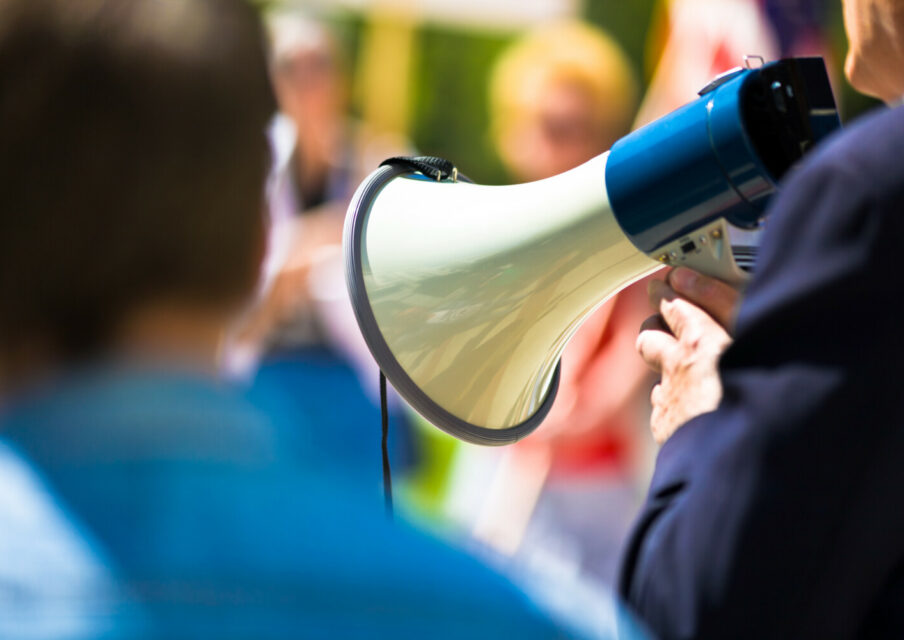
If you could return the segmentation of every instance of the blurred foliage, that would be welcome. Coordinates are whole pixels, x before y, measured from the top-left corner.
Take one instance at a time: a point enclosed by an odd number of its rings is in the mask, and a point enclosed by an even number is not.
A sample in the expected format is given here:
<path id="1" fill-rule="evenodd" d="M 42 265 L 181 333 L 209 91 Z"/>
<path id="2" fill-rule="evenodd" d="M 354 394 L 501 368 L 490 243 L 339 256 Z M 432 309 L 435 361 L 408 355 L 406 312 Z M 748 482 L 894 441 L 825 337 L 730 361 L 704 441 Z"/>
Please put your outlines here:
<path id="1" fill-rule="evenodd" d="M 494 60 L 512 38 L 505 35 L 442 30 L 432 26 L 421 30 L 419 55 L 415 63 L 413 89 L 413 120 L 410 134 L 419 152 L 449 158 L 474 181 L 486 184 L 502 184 L 509 181 L 489 138 L 489 120 L 487 88 Z"/>
<path id="2" fill-rule="evenodd" d="M 510 179 L 493 148 L 489 135 L 487 95 L 488 78 L 496 57 L 519 33 L 423 24 L 418 31 L 410 100 L 411 121 L 408 135 L 418 152 L 445 157 L 456 163 L 462 171 L 477 182 L 488 184 L 508 183 Z M 609 32 L 626 50 L 639 77 L 644 83 L 648 80 L 656 56 L 655 46 L 656 38 L 650 38 L 650 32 L 661 18 L 662 0 L 585 0 L 584 18 Z M 880 103 L 854 91 L 844 78 L 841 67 L 846 49 L 840 2 L 832 1 L 829 32 L 835 54 L 836 88 L 846 121 Z M 342 12 L 328 17 L 349 52 L 349 61 L 356 61 L 364 20 L 359 13 Z M 258 0 L 259 4 L 272 4 L 272 0 Z"/>
<path id="3" fill-rule="evenodd" d="M 606 31 L 615 38 L 626 51 L 634 66 L 639 78 L 646 80 L 647 65 L 645 58 L 647 50 L 649 30 L 654 21 L 654 13 L 658 0 L 586 0 L 585 19 Z"/>
<path id="4" fill-rule="evenodd" d="M 417 149 L 421 152 L 449 158 L 474 180 L 486 184 L 504 184 L 511 181 L 495 152 L 489 134 L 489 117 L 487 99 L 487 88 L 493 63 L 499 54 L 518 34 L 444 29 L 436 26 L 426 26 L 421 31 L 413 85 L 413 120 L 410 135 Z M 642 78 L 647 30 L 656 0 L 594 0 L 587 3 L 586 19 L 609 31 L 626 50 L 638 74 Z"/>
<path id="5" fill-rule="evenodd" d="M 511 181 L 495 152 L 489 136 L 489 119 L 487 99 L 487 88 L 493 63 L 499 54 L 518 34 L 501 34 L 493 32 L 453 30 L 426 25 L 421 31 L 413 85 L 413 120 L 410 134 L 417 149 L 421 152 L 449 158 L 474 180 L 486 184 L 503 184 Z M 647 33 L 656 0 L 595 0 L 587 3 L 586 19 L 611 33 L 627 52 L 638 74 L 642 78 Z"/>
<path id="6" fill-rule="evenodd" d="M 248 2 L 260 12 L 264 14 L 279 6 L 283 4 L 280 0 L 248 0 Z"/>

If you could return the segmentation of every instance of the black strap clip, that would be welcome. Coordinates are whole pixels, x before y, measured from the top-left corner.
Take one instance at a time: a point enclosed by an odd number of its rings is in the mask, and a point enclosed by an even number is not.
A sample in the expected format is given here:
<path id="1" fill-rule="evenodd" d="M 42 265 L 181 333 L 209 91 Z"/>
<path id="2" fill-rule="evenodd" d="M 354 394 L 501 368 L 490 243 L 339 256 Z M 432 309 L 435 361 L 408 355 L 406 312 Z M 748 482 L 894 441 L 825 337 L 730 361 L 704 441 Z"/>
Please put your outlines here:
<path id="1" fill-rule="evenodd" d="M 399 166 L 407 168 L 420 173 L 434 180 L 439 181 L 450 179 L 454 182 L 458 181 L 459 174 L 457 169 L 452 162 L 446 159 L 432 156 L 401 156 L 399 157 L 393 157 L 383 161 L 379 166 Z"/>

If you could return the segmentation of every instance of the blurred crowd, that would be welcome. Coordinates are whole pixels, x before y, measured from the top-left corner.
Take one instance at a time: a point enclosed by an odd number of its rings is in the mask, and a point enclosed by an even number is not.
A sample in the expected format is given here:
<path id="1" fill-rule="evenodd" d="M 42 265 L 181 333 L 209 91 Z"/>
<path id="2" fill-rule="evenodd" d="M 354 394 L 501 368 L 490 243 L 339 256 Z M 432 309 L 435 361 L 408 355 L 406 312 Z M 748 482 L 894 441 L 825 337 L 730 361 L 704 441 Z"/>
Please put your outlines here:
<path id="1" fill-rule="evenodd" d="M 179 552 L 180 539 L 198 540 L 209 527 L 220 528 L 242 542 L 254 534 L 242 528 L 243 518 L 270 523 L 271 533 L 247 559 L 272 567 L 273 581 L 235 598 L 259 604 L 284 571 L 336 573 L 363 571 L 364 577 L 350 579 L 369 598 L 409 554 L 425 566 L 453 566 L 460 560 L 432 547 L 438 535 L 529 585 L 564 584 L 580 593 L 604 593 L 613 585 L 620 549 L 647 485 L 655 449 L 648 432 L 649 392 L 654 380 L 633 349 L 638 327 L 648 314 L 645 281 L 604 302 L 565 350 L 559 394 L 546 423 L 529 439 L 504 449 L 484 449 L 455 441 L 433 429 L 397 396 L 390 397 L 391 458 L 402 516 L 433 532 L 423 540 L 413 527 L 402 551 L 387 541 L 397 534 L 367 519 L 373 510 L 360 495 L 376 495 L 381 477 L 378 371 L 359 333 L 345 291 L 340 237 L 347 205 L 358 183 L 386 157 L 418 153 L 444 156 L 444 149 L 424 147 L 411 123 L 409 95 L 373 95 L 382 85 L 360 74 L 407 77 L 418 50 L 417 24 L 373 4 L 354 17 L 301 3 L 277 3 L 266 11 L 267 60 L 277 113 L 255 103 L 240 113 L 211 113 L 223 121 L 255 114 L 267 128 L 266 223 L 255 246 L 262 268 L 247 275 L 254 258 L 235 259 L 235 282 L 249 280 L 250 304 L 236 305 L 229 295 L 216 300 L 236 312 L 209 368 L 240 384 L 240 398 L 221 401 L 214 388 L 157 380 L 158 373 L 98 375 L 93 370 L 46 402 L 15 411 L 3 430 L 14 444 L 46 469 L 36 477 L 6 464 L 7 486 L 23 487 L 21 496 L 67 486 L 63 499 L 88 543 L 68 531 L 46 548 L 79 548 L 78 561 L 56 566 L 76 588 L 105 583 L 106 577 L 87 567 L 95 556 L 121 564 L 158 590 L 170 579 L 195 575 L 194 548 Z M 487 140 L 510 183 L 538 180 L 569 170 L 606 151 L 619 137 L 692 99 L 715 74 L 745 63 L 744 56 L 819 55 L 836 60 L 826 3 L 806 0 L 673 0 L 657 4 L 644 31 L 646 60 L 631 58 L 615 33 L 587 20 L 575 9 L 563 10 L 561 19 L 504 33 L 504 44 L 477 77 L 482 104 L 456 104 L 457 109 L 485 108 L 487 127 L 472 133 L 476 154 Z M 189 359 L 168 339 L 194 289 L 160 292 L 151 280 L 122 296 L 131 313 L 153 302 L 153 313 L 132 316 L 114 341 L 72 344 L 79 368 L 84 354 L 128 353 L 131 360 Z M 124 256 L 141 237 L 148 240 L 146 269 L 178 274 L 195 251 L 209 258 L 220 250 L 199 245 L 172 252 L 153 223 L 140 227 L 102 218 L 86 231 L 82 242 L 121 241 Z M 14 338 L 3 352 L 3 393 L 42 368 L 55 347 L 12 324 L 0 324 Z M 280 469 L 272 493 L 227 474 L 210 489 L 192 466 L 156 485 L 159 470 L 177 468 L 185 459 Z M 243 427 L 216 436 L 192 429 L 159 429 L 194 414 L 242 416 L 253 407 L 267 416 L 274 433 L 257 440 Z M 328 525 L 314 538 L 344 561 L 325 567 L 285 559 L 295 533 L 315 530 L 340 512 L 361 508 L 341 532 Z M 202 544 L 210 572 L 191 586 L 201 601 L 223 571 L 235 576 L 253 572 L 222 544 Z M 475 563 L 473 576 L 451 570 L 451 582 L 487 584 L 487 605 L 528 607 Z M 216 185 L 224 208 L 234 205 L 243 185 L 265 169 L 234 166 L 234 183 Z M 65 528 L 61 514 L 39 508 L 21 536 Z M 88 163 L 81 184 L 61 183 L 60 191 L 75 198 L 107 180 Z M 168 463 L 114 474 L 110 465 L 122 463 L 122 451 L 141 461 L 166 451 Z M 354 496 L 306 493 L 324 482 L 320 468 L 344 479 Z M 257 232 L 223 218 L 208 222 L 213 235 L 249 239 Z M 72 331 L 95 322 L 64 296 L 56 301 Z M 216 340 L 200 329 L 179 334 L 189 354 Z M 383 561 L 348 548 L 359 536 L 373 536 L 372 552 L 395 547 Z M 84 207 L 102 208 L 120 194 L 104 186 Z M 51 235 L 49 248 L 66 256 L 78 238 Z M 483 630 L 508 627 L 480 610 L 472 622 Z M 385 624 L 398 610 L 382 601 L 370 623 Z M 54 130 L 35 125 L 43 139 L 19 144 L 37 154 Z M 302 594 L 329 608 L 322 581 Z M 233 20 L 216 37 L 251 38 Z M 135 419 L 145 431 L 127 445 L 115 429 L 134 429 Z M 13 309 L 28 324 L 45 307 Z M 8 118 L 34 105 L 1 103 Z M 399 587 L 395 595 L 428 602 L 433 590 L 417 596 Z M 87 273 L 74 261 L 68 275 L 96 276 L 104 266 Z M 21 557 L 24 576 L 29 556 L 8 545 L 1 551 Z M 471 159 L 465 154 L 450 159 L 466 174 Z M 191 151 L 152 146 L 147 156 Z M 85 289 L 80 305 L 108 294 Z M 144 407 L 138 419 L 127 411 L 130 398 Z M 162 598 L 162 608 L 185 606 L 170 594 Z M 100 123 L 90 136 L 97 145 L 106 144 Z M 362 58 L 376 51 L 387 56 L 383 65 Z M 169 29 L 180 18 L 147 18 Z M 28 14 L 21 24 L 39 30 L 37 18 Z M 476 606 L 463 596 L 447 608 Z M 39 439 L 30 430 L 37 424 L 50 426 Z M 199 124 L 195 145 L 209 144 Z M 430 636 L 430 627 L 413 625 L 412 632 Z M 231 80 L 213 77 L 210 86 L 225 87 Z M 131 539 L 134 527 L 145 528 L 147 536 Z M 275 511 L 293 514 L 287 521 L 273 519 Z M 55 61 L 42 68 L 51 83 Z M 22 184 L 36 184 L 34 174 L 22 175 Z M 433 23 L 421 39 L 443 30 Z M 8 191 L 24 202 L 34 195 Z M 235 614 L 233 625 L 252 624 Z M 168 578 L 157 569 L 176 566 Z M 25 54 L 44 59 L 19 42 Z M 66 428 L 53 421 L 65 414 Z"/>

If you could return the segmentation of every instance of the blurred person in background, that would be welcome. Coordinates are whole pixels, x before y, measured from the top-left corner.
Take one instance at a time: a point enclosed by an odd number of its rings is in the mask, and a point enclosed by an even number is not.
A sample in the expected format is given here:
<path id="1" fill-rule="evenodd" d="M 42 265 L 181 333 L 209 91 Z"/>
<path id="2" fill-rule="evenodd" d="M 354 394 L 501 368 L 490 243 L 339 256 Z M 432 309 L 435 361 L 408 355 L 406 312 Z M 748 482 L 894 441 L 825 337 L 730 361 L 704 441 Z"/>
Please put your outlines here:
<path id="1" fill-rule="evenodd" d="M 652 77 L 635 124 L 639 126 L 654 121 L 697 97 L 697 92 L 719 74 L 746 64 L 755 65 L 784 56 L 821 56 L 826 58 L 830 73 L 834 70 L 828 36 L 829 4 L 822 0 L 663 0 L 658 17 L 651 27 L 647 47 L 653 66 Z"/>
<path id="2" fill-rule="evenodd" d="M 362 178 L 388 156 L 398 155 L 402 145 L 387 136 L 373 136 L 349 116 L 349 69 L 336 36 L 323 24 L 296 9 L 281 9 L 268 15 L 271 74 L 279 107 L 269 131 L 274 161 L 268 181 L 267 197 L 270 216 L 269 240 L 259 301 L 227 353 L 231 369 L 250 382 L 250 397 L 270 414 L 298 455 L 305 459 L 324 457 L 343 462 L 365 481 L 380 482 L 379 440 L 378 371 L 361 336 L 346 293 L 341 248 L 342 227 L 349 199 Z M 412 463 L 413 453 L 409 424 L 401 411 L 391 412 L 392 460 L 396 472 L 402 472 Z M 316 429 L 327 422 L 330 429 Z"/>
<path id="3" fill-rule="evenodd" d="M 385 516 L 377 497 L 349 481 L 347 467 L 329 458 L 303 466 L 285 456 L 285 447 L 265 417 L 217 377 L 225 333 L 240 317 L 255 290 L 266 246 L 265 181 L 271 160 L 266 132 L 276 106 L 269 81 L 263 33 L 255 11 L 242 0 L 196 0 L 160 3 L 155 0 L 0 0 L 0 311 L 1 479 L 0 550 L 19 555 L 0 558 L 0 576 L 18 561 L 53 557 L 53 547 L 40 548 L 61 524 L 66 533 L 57 540 L 57 567 L 73 566 L 71 589 L 47 593 L 53 604 L 94 598 L 95 562 L 115 577 L 150 622 L 142 637 L 497 637 L 550 638 L 603 635 L 599 626 L 574 628 L 556 620 L 513 584 L 467 556 Z M 105 612 L 42 609 L 20 599 L 27 591 L 0 592 L 0 620 L 15 617 L 32 638 L 40 627 L 27 621 L 29 611 L 63 623 L 82 613 L 96 622 Z M 24 509 L 10 494 L 31 485 L 38 502 Z M 20 575 L 51 579 L 39 566 L 18 569 Z M 134 636 L 127 627 L 111 626 L 103 637 Z"/>
<path id="4" fill-rule="evenodd" d="M 653 27 L 648 45 L 655 63 L 654 72 L 635 123 L 639 126 L 650 123 L 696 98 L 697 92 L 719 74 L 745 64 L 745 56 L 760 56 L 765 60 L 775 59 L 779 53 L 779 44 L 763 6 L 763 0 L 663 0 L 661 18 Z M 783 0 L 772 0 L 774 6 Z"/>
<path id="5" fill-rule="evenodd" d="M 474 527 L 476 536 L 504 553 L 515 554 L 516 562 L 570 573 L 611 585 L 621 543 L 639 504 L 652 443 L 643 426 L 647 421 L 645 409 L 652 378 L 633 348 L 637 324 L 648 315 L 645 283 L 638 283 L 610 299 L 583 325 L 564 351 L 558 396 L 542 427 L 526 441 L 500 451 Z M 490 90 L 492 135 L 500 155 L 516 182 L 539 180 L 570 170 L 608 150 L 613 143 L 629 131 L 639 91 L 627 56 L 609 35 L 586 24 L 569 21 L 537 28 L 517 40 L 501 56 L 492 73 Z M 470 462 L 466 454 L 460 465 Z"/>

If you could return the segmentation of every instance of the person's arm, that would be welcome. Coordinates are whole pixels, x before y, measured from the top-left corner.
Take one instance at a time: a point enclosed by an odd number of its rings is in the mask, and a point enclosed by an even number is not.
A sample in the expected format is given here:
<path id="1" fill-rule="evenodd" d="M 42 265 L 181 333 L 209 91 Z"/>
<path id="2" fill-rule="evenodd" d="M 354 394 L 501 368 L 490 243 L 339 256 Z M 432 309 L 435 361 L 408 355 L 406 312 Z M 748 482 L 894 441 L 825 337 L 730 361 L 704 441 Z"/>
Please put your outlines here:
<path id="1" fill-rule="evenodd" d="M 901 411 L 898 384 L 888 373 L 888 363 L 904 359 L 899 320 L 886 307 L 901 308 L 900 298 L 887 283 L 902 232 L 901 216 L 871 202 L 867 181 L 838 164 L 829 163 L 824 160 L 799 171 L 775 203 L 758 270 L 739 314 L 736 341 L 722 358 L 720 368 L 723 397 L 717 409 L 680 426 L 662 446 L 646 504 L 626 548 L 619 587 L 622 595 L 661 638 L 762 638 L 852 636 L 894 561 L 884 556 L 901 549 L 888 532 L 904 530 L 900 516 L 889 522 L 888 513 L 897 513 L 895 490 L 877 490 L 884 480 L 904 481 L 899 460 L 904 444 L 897 421 Z M 681 358 L 694 353 L 692 347 L 662 370 L 670 385 L 696 370 Z M 679 323 L 697 310 L 672 303 L 666 318 Z M 680 338 L 686 347 L 702 337 Z"/>

